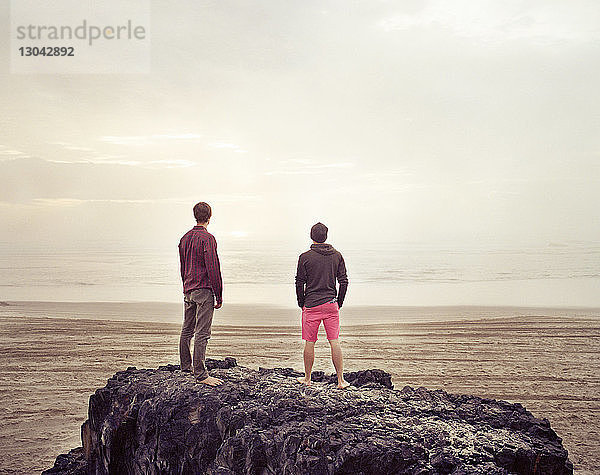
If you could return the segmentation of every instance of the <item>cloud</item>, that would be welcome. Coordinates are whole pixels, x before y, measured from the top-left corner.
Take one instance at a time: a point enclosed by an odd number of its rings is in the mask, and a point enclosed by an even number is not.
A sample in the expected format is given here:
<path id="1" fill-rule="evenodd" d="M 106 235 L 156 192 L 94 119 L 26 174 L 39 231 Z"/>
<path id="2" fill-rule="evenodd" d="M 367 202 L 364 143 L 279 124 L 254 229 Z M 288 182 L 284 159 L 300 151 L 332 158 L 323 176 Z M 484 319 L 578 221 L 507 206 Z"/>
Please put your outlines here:
<path id="1" fill-rule="evenodd" d="M 30 156 L 25 153 L 19 150 L 9 148 L 3 145 L 0 145 L 0 162 L 5 161 L 9 161 L 16 160 L 22 158 L 27 158 Z"/>
<path id="2" fill-rule="evenodd" d="M 175 198 L 153 199 L 84 199 L 62 198 L 38 198 L 31 200 L 32 204 L 46 206 L 75 206 L 87 203 L 106 203 L 129 204 L 145 204 L 168 203 L 182 203 L 186 204 L 189 203 L 189 199 Z"/>
<path id="3" fill-rule="evenodd" d="M 179 159 L 139 160 L 132 159 L 125 155 L 120 154 L 116 155 L 112 154 L 102 154 L 95 150 L 87 147 L 74 146 L 64 142 L 52 142 L 51 144 L 60 146 L 66 150 L 81 152 L 86 152 L 85 156 L 77 156 L 70 158 L 65 157 L 57 158 L 45 158 L 44 160 L 50 163 L 71 164 L 79 164 L 84 163 L 88 164 L 115 165 L 131 166 L 155 169 L 158 168 L 178 168 L 196 166 L 195 162 L 189 160 Z M 0 156 L 2 155 L 2 151 L 0 151 Z"/>
<path id="4" fill-rule="evenodd" d="M 224 142 L 215 142 L 208 145 L 212 148 L 221 149 L 228 149 L 233 151 L 237 153 L 247 153 L 247 150 L 245 150 L 236 144 Z"/>
<path id="5" fill-rule="evenodd" d="M 189 142 L 196 142 L 203 138 L 202 134 L 192 133 L 184 133 L 180 134 L 158 134 L 134 136 L 106 136 L 100 137 L 99 141 L 115 145 L 134 146 L 146 146 L 168 141 Z"/>
<path id="6" fill-rule="evenodd" d="M 280 169 L 266 171 L 264 174 L 269 176 L 274 175 L 314 175 L 326 173 L 334 169 L 350 169 L 356 166 L 353 162 L 338 162 L 322 163 L 313 159 L 289 159 L 279 162 Z"/>
<path id="7" fill-rule="evenodd" d="M 23 207 L 27 208 L 38 207 L 73 207 L 96 203 L 107 204 L 119 204 L 124 205 L 131 204 L 135 205 L 140 204 L 181 204 L 188 205 L 195 200 L 192 196 L 185 198 L 174 198 L 152 199 L 88 199 L 66 198 L 34 198 L 27 202 L 20 202 L 0 201 L 0 206 L 7 207 Z"/>
<path id="8" fill-rule="evenodd" d="M 7 161 L 16 160 L 20 158 L 24 158 L 29 156 L 17 150 L 0 150 L 0 161 Z"/>
<path id="9" fill-rule="evenodd" d="M 154 160 L 148 161 L 132 160 L 117 156 L 98 156 L 93 158 L 66 160 L 57 160 L 49 159 L 44 160 L 51 163 L 72 164 L 85 163 L 89 164 L 110 165 L 117 165 L 139 167 L 152 169 L 165 168 L 182 168 L 196 166 L 195 162 L 187 160 Z"/>
<path id="10" fill-rule="evenodd" d="M 79 152 L 88 152 L 92 153 L 96 151 L 92 148 L 75 145 L 67 142 L 58 141 L 54 141 L 56 142 L 48 142 L 49 145 L 55 145 L 59 146 L 64 149 L 67 150 Z"/>
<path id="11" fill-rule="evenodd" d="M 79 206 L 92 203 L 109 204 L 135 205 L 140 204 L 174 204 L 187 206 L 198 201 L 198 196 L 181 196 L 177 197 L 136 199 L 104 198 L 92 198 L 88 199 L 57 197 L 55 198 L 33 198 L 27 201 L 13 202 L 15 201 L 0 200 L 0 206 L 5 207 L 70 207 Z M 234 194 L 212 193 L 205 193 L 207 201 L 223 203 L 256 202 L 262 200 L 259 196 L 252 194 Z M 234 231 L 238 237 L 245 237 L 245 231 Z"/>
<path id="12" fill-rule="evenodd" d="M 206 143 L 209 138 L 197 133 L 184 133 L 180 134 L 157 134 L 134 136 L 102 136 L 99 141 L 113 145 L 140 147 L 165 144 L 174 142 L 183 144 L 188 143 Z M 225 140 L 215 140 L 206 144 L 208 148 L 225 150 L 229 150 L 238 153 L 247 153 L 247 150 L 236 144 Z"/>
<path id="13" fill-rule="evenodd" d="M 64 147 L 68 150 L 74 151 L 89 152 L 94 152 L 94 150 L 90 148 L 86 147 L 72 146 L 66 146 L 68 147 Z"/>
<path id="14" fill-rule="evenodd" d="M 414 14 L 402 14 L 389 16 L 379 22 L 379 27 L 387 32 L 417 29 L 441 29 L 451 31 L 455 36 L 475 39 L 489 43 L 496 43 L 514 40 L 524 40 L 536 44 L 554 44 L 558 42 L 594 42 L 600 40 L 600 10 L 595 3 L 582 1 L 572 1 L 552 4 L 533 2 L 500 2 L 492 0 L 483 0 L 475 2 L 468 0 L 456 0 L 452 2 L 437 0 L 431 2 L 422 10 Z"/>
<path id="15" fill-rule="evenodd" d="M 132 160 L 117 156 L 99 156 L 93 159 L 86 160 L 87 163 L 107 165 L 119 165 L 139 167 L 152 169 L 165 168 L 182 168 L 191 167 L 196 165 L 194 161 L 180 159 L 164 160 L 152 160 L 148 161 Z"/>
<path id="16" fill-rule="evenodd" d="M 203 137 L 201 134 L 189 133 L 185 133 L 181 134 L 158 134 L 151 136 L 158 139 L 173 140 L 197 140 Z"/>

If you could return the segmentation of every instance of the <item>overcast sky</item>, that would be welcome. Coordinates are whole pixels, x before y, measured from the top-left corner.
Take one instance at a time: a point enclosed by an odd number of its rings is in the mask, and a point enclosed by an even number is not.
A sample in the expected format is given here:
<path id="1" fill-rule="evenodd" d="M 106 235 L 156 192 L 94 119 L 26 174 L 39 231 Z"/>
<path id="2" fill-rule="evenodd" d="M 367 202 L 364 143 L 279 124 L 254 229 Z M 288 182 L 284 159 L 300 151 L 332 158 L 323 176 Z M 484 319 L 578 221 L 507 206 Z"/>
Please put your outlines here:
<path id="1" fill-rule="evenodd" d="M 210 229 L 219 238 L 305 240 L 309 226 L 319 219 L 329 225 L 333 241 L 495 242 L 511 244 L 600 239 L 600 3 L 596 1 L 441 0 L 437 1 L 191 1 L 153 2 L 151 19 L 152 73 L 144 75 L 9 75 L 8 1 L 1 5 L 0 132 L 0 242 L 7 244 L 34 242 L 70 247 L 95 239 L 120 240 L 169 247 L 193 224 L 191 208 L 196 201 L 209 201 L 215 214 Z"/>

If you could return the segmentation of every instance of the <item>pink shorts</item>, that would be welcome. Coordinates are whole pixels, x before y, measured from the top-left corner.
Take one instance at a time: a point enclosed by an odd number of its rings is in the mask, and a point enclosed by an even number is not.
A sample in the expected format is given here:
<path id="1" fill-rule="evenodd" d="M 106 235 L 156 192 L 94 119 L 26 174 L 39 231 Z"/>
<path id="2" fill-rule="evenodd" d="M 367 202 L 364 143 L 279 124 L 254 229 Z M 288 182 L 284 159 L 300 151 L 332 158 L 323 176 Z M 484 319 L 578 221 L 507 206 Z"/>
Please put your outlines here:
<path id="1" fill-rule="evenodd" d="M 328 340 L 333 340 L 338 338 L 340 329 L 339 320 L 339 308 L 337 302 L 329 302 L 313 307 L 304 307 L 302 310 L 302 339 L 311 342 L 316 342 L 318 331 L 321 321 L 323 322 Z"/>

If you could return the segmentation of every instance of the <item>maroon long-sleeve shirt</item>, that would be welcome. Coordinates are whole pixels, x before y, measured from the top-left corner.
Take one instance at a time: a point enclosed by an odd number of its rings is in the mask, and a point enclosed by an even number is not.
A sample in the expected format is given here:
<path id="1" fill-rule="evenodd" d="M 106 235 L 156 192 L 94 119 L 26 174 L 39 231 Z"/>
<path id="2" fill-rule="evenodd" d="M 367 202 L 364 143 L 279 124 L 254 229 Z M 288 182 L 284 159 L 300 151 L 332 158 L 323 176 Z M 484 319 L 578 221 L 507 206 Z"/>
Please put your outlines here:
<path id="1" fill-rule="evenodd" d="M 212 289 L 217 303 L 222 303 L 222 279 L 220 269 L 220 264 L 217 252 L 217 243 L 215 238 L 202 226 L 196 225 L 182 237 L 179 244 L 180 266 L 184 294 L 196 289 L 205 288 Z"/>

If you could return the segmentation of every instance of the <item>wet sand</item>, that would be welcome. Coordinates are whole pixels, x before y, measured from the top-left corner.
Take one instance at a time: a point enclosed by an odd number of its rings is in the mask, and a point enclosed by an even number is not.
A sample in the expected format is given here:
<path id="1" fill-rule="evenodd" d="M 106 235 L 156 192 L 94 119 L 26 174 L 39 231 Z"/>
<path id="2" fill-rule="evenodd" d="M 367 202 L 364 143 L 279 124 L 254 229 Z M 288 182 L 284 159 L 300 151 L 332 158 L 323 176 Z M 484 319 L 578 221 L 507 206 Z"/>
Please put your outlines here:
<path id="1" fill-rule="evenodd" d="M 552 311 L 544 315 L 528 310 L 517 311 L 472 309 L 468 312 L 453 310 L 455 317 L 432 322 L 409 320 L 406 309 L 396 308 L 396 316 L 402 323 L 354 324 L 359 318 L 349 318 L 342 325 L 342 343 L 347 371 L 379 367 L 391 373 L 396 389 L 407 385 L 437 388 L 456 393 L 466 393 L 521 403 L 538 417 L 546 417 L 563 440 L 578 474 L 600 473 L 600 314 L 595 311 Z M 89 395 L 103 385 L 112 374 L 129 366 L 151 367 L 178 362 L 177 344 L 180 324 L 74 318 L 53 318 L 0 311 L 0 401 L 4 414 L 0 422 L 0 473 L 35 473 L 51 466 L 57 455 L 81 444 L 78 430 L 86 418 Z M 254 367 L 288 366 L 302 369 L 300 331 L 295 325 L 278 326 L 216 325 L 209 346 L 209 357 L 234 356 L 239 364 Z M 320 333 L 314 370 L 333 371 L 325 335 Z M 440 319 L 439 315 L 428 315 L 430 319 Z M 394 309 L 390 307 L 386 309 L 392 316 Z M 239 311 L 252 312 L 250 307 Z"/>

